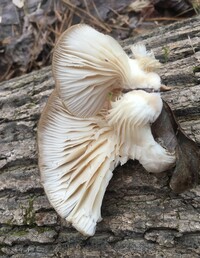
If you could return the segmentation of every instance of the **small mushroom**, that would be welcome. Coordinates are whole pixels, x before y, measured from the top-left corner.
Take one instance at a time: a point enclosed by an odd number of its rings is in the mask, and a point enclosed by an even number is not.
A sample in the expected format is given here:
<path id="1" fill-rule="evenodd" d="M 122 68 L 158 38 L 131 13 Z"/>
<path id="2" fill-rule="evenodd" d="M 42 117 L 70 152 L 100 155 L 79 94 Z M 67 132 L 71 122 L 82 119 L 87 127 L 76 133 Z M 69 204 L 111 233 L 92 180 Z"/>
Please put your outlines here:
<path id="1" fill-rule="evenodd" d="M 158 117 L 162 109 L 162 101 L 159 93 L 149 93 L 139 88 L 160 87 L 160 78 L 158 84 L 152 84 L 159 76 L 151 71 L 147 73 L 147 66 L 143 67 L 139 61 L 141 54 L 135 59 L 130 59 L 115 40 L 98 32 L 86 25 L 79 25 L 71 28 L 62 35 L 55 48 L 53 60 L 53 71 L 56 87 L 50 97 L 39 121 L 38 132 L 39 167 L 41 175 L 41 180 L 48 198 L 50 202 L 60 216 L 71 222 L 74 227 L 83 234 L 89 236 L 94 235 L 97 222 L 101 220 L 101 205 L 106 188 L 112 176 L 112 172 L 118 164 L 123 164 L 129 159 L 137 159 L 149 172 L 161 172 L 174 165 L 175 159 L 174 153 L 170 153 L 155 141 L 151 132 L 151 125 Z M 143 48 L 143 55 L 148 55 L 145 48 Z M 130 87 L 131 91 L 121 91 Z M 144 79 L 140 78 L 141 73 Z"/>

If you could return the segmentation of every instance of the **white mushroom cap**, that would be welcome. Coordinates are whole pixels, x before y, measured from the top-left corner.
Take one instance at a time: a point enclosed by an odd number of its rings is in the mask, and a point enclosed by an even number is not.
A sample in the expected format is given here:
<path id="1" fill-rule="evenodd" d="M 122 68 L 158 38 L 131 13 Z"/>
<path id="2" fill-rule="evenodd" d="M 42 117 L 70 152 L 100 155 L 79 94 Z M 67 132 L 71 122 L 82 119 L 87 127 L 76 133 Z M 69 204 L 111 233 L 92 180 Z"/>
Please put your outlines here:
<path id="1" fill-rule="evenodd" d="M 108 183 L 112 176 L 112 172 L 115 165 L 115 148 L 116 140 L 109 127 L 105 123 L 100 115 L 93 118 L 83 119 L 71 116 L 66 109 L 58 95 L 55 89 L 42 114 L 38 128 L 38 137 L 39 165 L 42 183 L 49 200 L 52 205 L 61 216 L 71 222 L 75 228 L 85 235 L 93 235 L 95 231 L 97 221 L 101 221 L 101 213 L 100 211 L 103 197 Z M 97 124 L 101 123 L 101 127 Z"/>
<path id="2" fill-rule="evenodd" d="M 73 26 L 65 32 L 62 35 L 56 45 L 53 56 L 53 72 L 59 94 L 68 110 L 75 116 L 84 117 L 94 116 L 102 107 L 109 91 L 114 87 L 120 87 L 129 81 L 130 69 L 128 61 L 128 57 L 118 42 L 111 37 L 103 34 L 99 32 L 87 25 L 82 24 Z"/>
<path id="3" fill-rule="evenodd" d="M 111 103 L 111 108 L 108 115 L 105 116 L 100 114 L 91 118 L 79 118 L 71 116 L 63 104 L 57 93 L 57 89 L 53 91 L 43 112 L 39 123 L 38 130 L 39 166 L 43 186 L 50 202 L 57 212 L 83 234 L 91 236 L 95 233 L 96 223 L 101 220 L 101 207 L 104 194 L 107 186 L 112 176 L 112 172 L 120 160 L 122 165 L 129 159 L 137 159 L 149 172 L 160 172 L 169 168 L 174 162 L 174 156 L 170 154 L 155 141 L 151 133 L 150 125 L 158 116 L 162 108 L 162 103 L 159 93 L 150 94 L 143 91 L 133 91 L 123 95 L 115 102 Z"/>
<path id="4" fill-rule="evenodd" d="M 130 59 L 116 40 L 109 36 L 101 33 L 89 26 L 84 24 L 81 24 L 73 26 L 62 34 L 55 47 L 54 51 L 52 64 L 54 77 L 59 95 L 70 113 L 78 117 L 89 117 L 93 116 L 99 112 L 103 106 L 109 91 L 111 91 L 116 88 L 125 88 L 129 89 L 140 88 L 152 88 L 159 89 L 161 84 L 160 78 L 157 74 L 152 72 L 155 65 L 156 69 L 159 63 L 155 58 L 152 52 L 150 55 L 146 50 L 145 46 L 133 46 L 132 49 L 135 59 Z"/>
<path id="5" fill-rule="evenodd" d="M 170 168 L 175 161 L 175 157 L 173 153 L 169 153 L 161 146 L 155 141 L 152 134 L 150 125 L 157 119 L 161 112 L 162 108 L 162 101 L 159 93 L 148 93 L 142 90 L 135 90 L 137 91 L 132 91 L 124 95 L 116 101 L 111 104 L 111 108 L 107 117 L 109 125 L 113 126 L 115 131 L 118 136 L 119 142 L 119 151 L 121 158 L 120 160 L 122 164 L 126 163 L 128 159 L 137 159 L 143 166 L 147 171 L 156 173 L 164 171 Z"/>
<path id="6" fill-rule="evenodd" d="M 53 60 L 53 72 L 56 84 L 56 88 L 50 97 L 40 119 L 38 132 L 39 167 L 43 186 L 50 202 L 57 212 L 83 234 L 91 236 L 95 233 L 96 223 L 101 220 L 101 208 L 102 200 L 113 171 L 119 161 L 123 164 L 129 159 L 137 159 L 150 172 L 160 172 L 169 168 L 175 161 L 174 155 L 169 153 L 156 142 L 151 133 L 150 124 L 156 120 L 162 110 L 162 101 L 159 93 L 148 93 L 142 90 L 136 90 L 116 97 L 114 103 L 107 99 L 109 105 L 104 105 L 109 90 L 121 87 L 139 88 L 144 87 L 153 87 L 158 88 L 160 84 L 160 77 L 156 74 L 142 70 L 140 60 L 142 56 L 149 55 L 142 49 L 134 61 L 129 59 L 117 42 L 113 39 L 98 32 L 86 25 L 77 25 L 66 31 L 56 45 Z"/>

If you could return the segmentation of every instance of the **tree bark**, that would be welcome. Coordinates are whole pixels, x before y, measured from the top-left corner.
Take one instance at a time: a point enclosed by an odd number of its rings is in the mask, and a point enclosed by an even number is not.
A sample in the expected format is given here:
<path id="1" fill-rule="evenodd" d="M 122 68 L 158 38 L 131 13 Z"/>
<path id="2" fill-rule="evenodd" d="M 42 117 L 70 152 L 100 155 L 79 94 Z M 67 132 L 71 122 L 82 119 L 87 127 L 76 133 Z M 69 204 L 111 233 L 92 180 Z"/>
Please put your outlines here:
<path id="1" fill-rule="evenodd" d="M 39 116 L 54 86 L 52 75 L 50 66 L 38 71 L 0 84 L 0 214 L 0 257 L 9 257 L 94 257 L 194 257 L 200 257 L 200 186 L 178 195 L 173 193 L 168 185 L 170 175 L 166 173 L 156 176 L 148 173 L 136 162 L 131 161 L 115 170 L 114 175 L 107 189 L 103 203 L 102 210 L 103 221 L 98 224 L 95 236 L 88 238 L 82 236 L 64 220 L 57 215 L 49 203 L 41 186 L 37 162 L 36 132 Z M 170 105 L 175 112 L 183 128 L 198 144 L 200 141 L 200 18 L 196 17 L 168 26 L 160 28 L 147 35 L 129 39 L 123 42 L 124 47 L 127 51 L 132 43 L 145 43 L 148 49 L 153 49 L 156 56 L 163 64 L 160 74 L 165 84 L 174 86 L 172 91 L 164 93 L 163 97 Z"/>

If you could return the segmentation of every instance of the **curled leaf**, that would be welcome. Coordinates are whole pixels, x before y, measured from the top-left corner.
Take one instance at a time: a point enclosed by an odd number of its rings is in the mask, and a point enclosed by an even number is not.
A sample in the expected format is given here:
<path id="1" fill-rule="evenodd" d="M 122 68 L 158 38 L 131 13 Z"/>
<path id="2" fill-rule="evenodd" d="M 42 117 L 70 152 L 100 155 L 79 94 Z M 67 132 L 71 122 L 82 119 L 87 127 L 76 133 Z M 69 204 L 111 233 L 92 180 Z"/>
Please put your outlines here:
<path id="1" fill-rule="evenodd" d="M 200 173 L 200 151 L 198 146 L 190 137 L 186 135 L 178 122 L 175 117 L 171 109 L 167 103 L 163 101 L 163 108 L 161 114 L 152 126 L 152 132 L 156 140 L 164 147 L 170 152 L 174 152 L 175 150 L 176 156 L 176 162 L 175 166 L 170 182 L 170 186 L 173 191 L 177 193 L 185 192 L 183 191 L 190 189 L 198 184 L 200 180 L 199 171 Z"/>
<path id="2" fill-rule="evenodd" d="M 173 191 L 177 193 L 180 193 L 186 190 L 190 189 L 198 184 L 200 179 L 199 177 L 200 165 L 200 154 L 199 149 L 196 143 L 190 139 L 187 135 L 186 136 L 180 128 L 179 127 L 177 135 L 178 145 L 176 151 L 177 160 L 175 169 L 174 169 L 172 177 L 170 181 L 170 186 Z"/>

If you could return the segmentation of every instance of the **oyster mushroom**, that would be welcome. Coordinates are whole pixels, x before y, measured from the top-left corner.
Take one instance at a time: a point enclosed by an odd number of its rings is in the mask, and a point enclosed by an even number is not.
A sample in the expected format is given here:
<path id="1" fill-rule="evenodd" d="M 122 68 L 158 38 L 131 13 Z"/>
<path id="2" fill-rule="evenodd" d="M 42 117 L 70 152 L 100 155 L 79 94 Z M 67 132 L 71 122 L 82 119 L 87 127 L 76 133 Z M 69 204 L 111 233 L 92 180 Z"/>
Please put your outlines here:
<path id="1" fill-rule="evenodd" d="M 96 222 L 101 220 L 100 210 L 103 197 L 108 183 L 112 176 L 112 172 L 115 166 L 115 162 L 116 135 L 111 135 L 111 131 L 102 115 L 98 115 L 92 118 L 86 118 L 84 119 L 71 116 L 66 109 L 58 95 L 56 90 L 54 90 L 44 110 L 40 119 L 38 130 L 39 165 L 41 176 L 41 180 L 49 200 L 52 205 L 61 217 L 65 218 L 72 223 L 75 228 L 85 235 L 93 235 L 95 231 Z"/>
<path id="2" fill-rule="evenodd" d="M 160 88 L 161 84 L 159 75 L 153 71 L 159 67 L 159 62 L 155 58 L 152 52 L 147 52 L 145 46 L 141 45 L 136 45 L 131 47 L 135 59 L 129 58 L 117 41 L 112 38 L 97 31 L 88 25 L 81 24 L 73 26 L 62 34 L 55 47 L 53 57 L 52 68 L 55 81 L 59 96 L 60 96 L 69 112 L 78 117 L 88 117 L 97 114 L 101 109 L 107 97 L 108 93 L 117 88 L 133 89 L 138 88 L 150 88 L 156 90 Z"/>
<path id="3" fill-rule="evenodd" d="M 101 219 L 101 206 L 106 188 L 112 176 L 112 172 L 118 164 L 123 164 L 129 159 L 137 159 L 149 172 L 160 172 L 170 168 L 175 161 L 175 155 L 168 152 L 153 139 L 150 126 L 160 114 L 162 107 L 162 101 L 159 93 L 149 93 L 143 90 L 130 90 L 144 87 L 146 88 L 155 86 L 156 89 L 160 87 L 160 80 L 158 75 L 153 73 L 150 66 L 151 73 L 146 67 L 142 70 L 141 54 L 143 59 L 145 55 L 152 65 L 152 60 L 157 63 L 152 56 L 150 58 L 145 48 L 140 47 L 140 54 L 136 59 L 130 60 L 115 40 L 104 35 L 85 25 L 79 25 L 73 27 L 62 35 L 55 48 L 53 63 L 53 70 L 56 86 L 48 101 L 39 121 L 38 132 L 39 167 L 41 175 L 41 180 L 48 198 L 50 202 L 60 216 L 71 222 L 74 227 L 84 235 L 91 236 L 95 233 L 96 225 Z M 134 78 L 135 70 L 131 73 L 132 66 L 131 61 L 136 67 L 138 78 Z M 139 72 L 144 75 L 143 79 L 139 76 Z M 127 89 L 127 93 L 123 93 L 123 89 Z M 149 73 L 149 83 L 146 78 Z M 159 83 L 155 83 L 155 77 Z M 111 93 L 108 98 L 108 91 Z"/>

